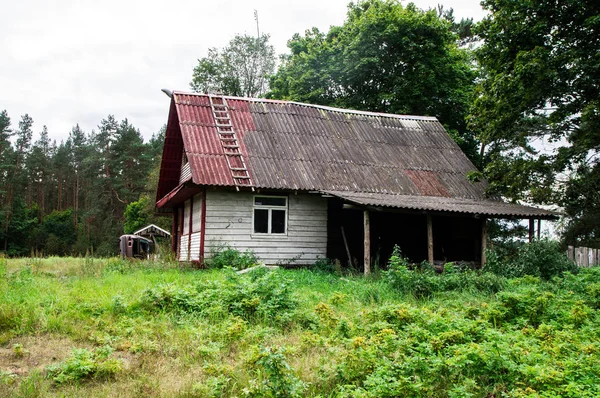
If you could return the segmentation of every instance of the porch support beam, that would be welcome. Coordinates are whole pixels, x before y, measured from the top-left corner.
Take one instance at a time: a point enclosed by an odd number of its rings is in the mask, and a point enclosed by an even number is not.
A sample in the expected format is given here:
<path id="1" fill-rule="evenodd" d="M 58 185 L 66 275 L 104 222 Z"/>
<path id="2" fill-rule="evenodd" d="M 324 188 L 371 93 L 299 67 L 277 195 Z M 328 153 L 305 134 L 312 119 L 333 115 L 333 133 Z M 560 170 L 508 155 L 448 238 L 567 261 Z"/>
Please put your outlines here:
<path id="1" fill-rule="evenodd" d="M 487 242 L 487 220 L 484 216 L 481 220 L 481 266 L 483 267 L 485 264 L 487 260 L 486 256 Z"/>
<path id="2" fill-rule="evenodd" d="M 431 214 L 427 214 L 427 231 L 428 253 L 428 262 L 433 265 L 434 261 L 434 256 L 433 237 L 433 233 L 432 218 Z"/>
<path id="3" fill-rule="evenodd" d="M 364 275 L 367 276 L 370 274 L 370 219 L 369 210 L 365 209 L 363 212 L 364 216 Z"/>
<path id="4" fill-rule="evenodd" d="M 541 234 L 541 221 L 543 220 L 539 219 L 537 221 L 537 239 L 540 240 Z"/>
<path id="5" fill-rule="evenodd" d="M 533 242 L 534 236 L 534 221 L 536 221 L 532 218 L 530 218 L 529 221 L 529 241 L 530 243 Z"/>

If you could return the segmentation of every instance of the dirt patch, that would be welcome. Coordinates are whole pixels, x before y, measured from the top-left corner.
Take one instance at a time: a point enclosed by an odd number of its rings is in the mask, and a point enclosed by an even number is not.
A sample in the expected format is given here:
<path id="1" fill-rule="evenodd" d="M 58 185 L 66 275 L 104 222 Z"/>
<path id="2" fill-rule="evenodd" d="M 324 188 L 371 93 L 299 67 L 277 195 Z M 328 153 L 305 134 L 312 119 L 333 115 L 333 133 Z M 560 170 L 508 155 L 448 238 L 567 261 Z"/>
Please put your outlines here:
<path id="1" fill-rule="evenodd" d="M 75 343 L 68 338 L 49 335 L 39 335 L 37 336 L 25 336 L 13 338 L 6 344 L 0 348 L 0 371 L 14 374 L 20 376 L 27 376 L 35 369 L 43 370 L 48 365 L 62 361 L 71 353 L 74 348 L 83 348 L 87 346 L 80 343 Z"/>

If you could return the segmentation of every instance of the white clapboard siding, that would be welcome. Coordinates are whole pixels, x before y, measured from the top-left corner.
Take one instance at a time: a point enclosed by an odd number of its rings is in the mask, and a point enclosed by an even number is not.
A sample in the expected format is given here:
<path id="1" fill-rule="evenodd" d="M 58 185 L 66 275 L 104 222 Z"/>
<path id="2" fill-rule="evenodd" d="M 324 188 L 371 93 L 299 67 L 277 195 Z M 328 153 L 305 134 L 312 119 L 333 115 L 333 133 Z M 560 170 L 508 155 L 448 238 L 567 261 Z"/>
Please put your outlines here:
<path id="1" fill-rule="evenodd" d="M 188 261 L 188 247 L 189 235 L 182 235 L 180 239 L 179 261 Z"/>
<path id="2" fill-rule="evenodd" d="M 264 264 L 312 264 L 319 258 L 325 258 L 327 245 L 327 200 L 318 195 L 304 194 L 290 194 L 288 200 L 287 235 L 263 235 L 253 234 L 252 218 L 255 193 L 244 192 L 208 191 L 206 198 L 205 248 L 208 257 L 216 249 L 228 245 L 241 251 L 252 250 Z"/>
<path id="3" fill-rule="evenodd" d="M 191 234 L 190 253 L 190 261 L 199 261 L 200 259 L 200 233 L 198 232 L 196 233 Z"/>
<path id="4" fill-rule="evenodd" d="M 180 184 L 189 180 L 190 178 L 191 180 L 191 171 L 190 164 L 189 162 L 184 165 L 183 165 L 181 169 L 180 180 Z"/>
<path id="5" fill-rule="evenodd" d="M 191 201 L 187 200 L 184 204 L 183 221 L 182 219 L 183 225 L 183 235 L 188 235 L 189 233 L 189 222 L 191 206 Z"/>
<path id="6" fill-rule="evenodd" d="M 201 228 L 201 222 L 202 200 L 202 195 L 198 194 L 193 197 L 192 216 L 192 232 L 199 232 Z"/>

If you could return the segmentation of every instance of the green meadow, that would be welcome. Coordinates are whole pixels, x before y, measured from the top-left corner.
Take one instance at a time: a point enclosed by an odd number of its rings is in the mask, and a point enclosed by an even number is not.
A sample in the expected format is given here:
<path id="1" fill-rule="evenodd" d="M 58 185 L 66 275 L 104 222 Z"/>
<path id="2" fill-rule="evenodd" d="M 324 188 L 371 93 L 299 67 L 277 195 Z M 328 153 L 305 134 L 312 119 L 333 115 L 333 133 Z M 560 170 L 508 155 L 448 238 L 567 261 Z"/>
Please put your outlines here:
<path id="1" fill-rule="evenodd" d="M 426 270 L 408 270 L 401 265 L 367 278 L 324 268 L 269 271 L 262 269 L 239 276 L 233 269 L 196 270 L 171 262 L 123 261 L 119 259 L 50 258 L 42 259 L 0 259 L 0 397 L 140 397 L 494 397 L 600 397 L 600 269 L 586 269 L 546 279 L 532 276 L 509 278 L 485 272 L 463 271 L 448 266 L 442 275 Z"/>

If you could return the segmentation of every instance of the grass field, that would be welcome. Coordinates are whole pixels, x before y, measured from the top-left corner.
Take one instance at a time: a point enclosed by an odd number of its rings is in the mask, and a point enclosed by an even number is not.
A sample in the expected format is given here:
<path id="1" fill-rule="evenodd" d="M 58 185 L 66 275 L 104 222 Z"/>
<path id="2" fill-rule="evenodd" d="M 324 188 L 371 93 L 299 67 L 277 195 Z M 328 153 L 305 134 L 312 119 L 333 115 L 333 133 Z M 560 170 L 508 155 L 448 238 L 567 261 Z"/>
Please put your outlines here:
<path id="1" fill-rule="evenodd" d="M 533 277 L 506 279 L 471 272 L 421 276 L 411 280 L 410 289 L 402 289 L 382 275 L 367 279 L 306 270 L 261 271 L 242 276 L 228 270 L 191 270 L 172 263 L 130 262 L 113 259 L 0 259 L 0 396 L 30 397 L 61 396 L 268 397 L 317 396 L 328 397 L 477 397 L 600 396 L 600 269 L 591 269 L 545 282 Z"/>

